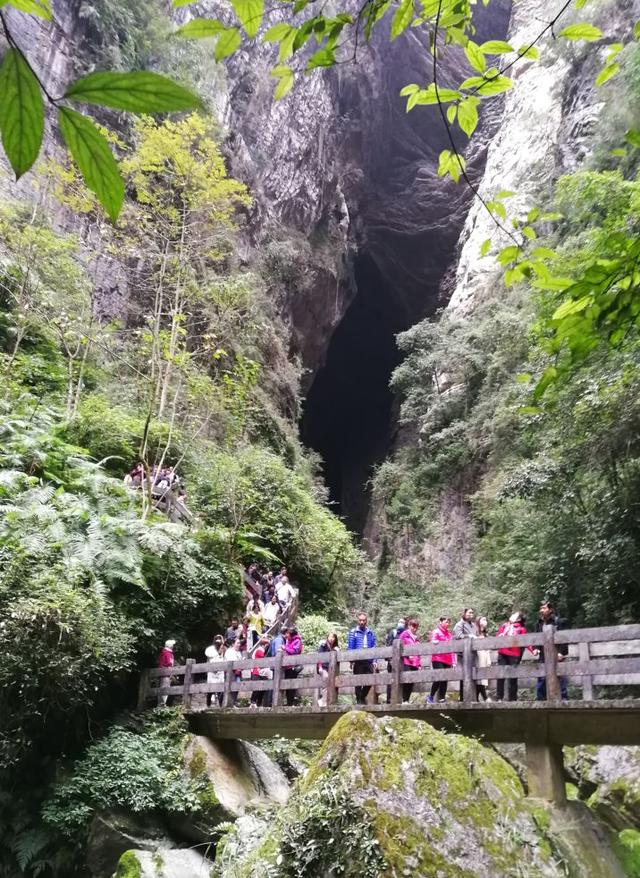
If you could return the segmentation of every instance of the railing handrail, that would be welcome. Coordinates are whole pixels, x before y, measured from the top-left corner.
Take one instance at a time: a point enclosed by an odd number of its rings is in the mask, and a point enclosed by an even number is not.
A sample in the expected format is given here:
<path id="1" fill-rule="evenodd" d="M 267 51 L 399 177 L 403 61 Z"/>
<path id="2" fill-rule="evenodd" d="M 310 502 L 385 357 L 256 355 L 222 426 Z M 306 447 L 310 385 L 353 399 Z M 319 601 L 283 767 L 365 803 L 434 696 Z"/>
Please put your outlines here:
<path id="1" fill-rule="evenodd" d="M 274 707 L 278 705 L 281 692 L 286 689 L 327 690 L 327 704 L 335 703 L 339 690 L 356 686 L 391 685 L 392 704 L 399 704 L 401 683 L 417 683 L 449 680 L 462 682 L 464 701 L 475 701 L 475 683 L 480 680 L 545 678 L 547 701 L 559 701 L 561 697 L 560 677 L 581 680 L 584 700 L 593 700 L 593 685 L 620 684 L 640 684 L 640 624 L 583 629 L 559 630 L 547 625 L 542 631 L 507 637 L 466 638 L 438 643 L 419 643 L 407 645 L 397 638 L 392 645 L 354 650 L 305 653 L 289 656 L 281 651 L 275 657 L 255 658 L 250 654 L 246 659 L 197 663 L 192 658 L 183 666 L 150 669 L 143 674 L 140 695 L 141 704 L 154 695 L 181 695 L 186 706 L 193 694 L 225 693 L 223 706 L 228 706 L 233 692 L 272 690 Z M 477 665 L 477 652 L 507 648 L 540 649 L 536 662 L 528 662 L 524 665 Z M 404 660 L 413 656 L 447 655 L 458 656 L 450 668 L 434 669 L 424 662 L 420 669 L 408 671 Z M 602 656 L 602 645 L 611 642 L 614 657 L 615 643 L 638 640 L 638 655 L 623 658 Z M 363 660 L 381 664 L 375 672 L 342 674 L 340 666 Z M 250 680 L 241 679 L 241 672 L 255 668 L 272 668 L 272 679 L 255 677 Z M 193 683 L 194 674 L 224 673 L 224 682 Z M 283 670 L 299 666 L 312 669 L 310 675 L 287 677 Z M 558 656 L 570 643 L 578 646 L 577 656 Z M 597 657 L 589 655 L 591 643 L 600 645 Z M 327 679 L 318 673 L 317 665 L 329 668 Z M 182 676 L 185 682 L 175 685 L 170 678 Z M 151 680 L 159 681 L 159 688 L 150 689 Z M 283 623 L 280 617 L 274 625 Z M 295 613 L 293 602 L 290 608 Z"/>

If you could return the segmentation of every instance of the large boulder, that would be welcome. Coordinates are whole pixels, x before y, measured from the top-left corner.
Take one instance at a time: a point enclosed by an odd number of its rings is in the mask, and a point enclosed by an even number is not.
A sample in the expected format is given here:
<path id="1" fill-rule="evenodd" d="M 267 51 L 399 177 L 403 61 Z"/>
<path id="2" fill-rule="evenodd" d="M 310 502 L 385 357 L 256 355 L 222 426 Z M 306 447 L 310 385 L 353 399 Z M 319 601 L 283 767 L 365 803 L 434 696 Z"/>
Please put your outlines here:
<path id="1" fill-rule="evenodd" d="M 185 751 L 185 770 L 191 778 L 200 782 L 200 808 L 197 813 L 171 813 L 167 815 L 167 821 L 174 835 L 181 839 L 201 843 L 216 840 L 220 834 L 219 825 L 238 818 L 249 809 L 270 808 L 287 803 L 289 795 L 289 783 L 279 766 L 257 747 L 244 741 L 215 741 L 199 736 L 191 736 Z"/>
<path id="2" fill-rule="evenodd" d="M 206 878 L 209 874 L 211 867 L 211 863 L 206 857 L 191 849 L 180 849 L 162 848 L 152 852 L 145 850 L 129 850 L 121 856 L 114 878 Z"/>
<path id="3" fill-rule="evenodd" d="M 124 852 L 132 848 L 137 848 L 153 852 L 170 844 L 165 827 L 155 815 L 134 815 L 128 812 L 115 811 L 98 813 L 93 818 L 88 837 L 86 861 L 93 878 L 111 878 L 120 857 Z"/>
<path id="4" fill-rule="evenodd" d="M 212 875 L 223 877 L 253 878 L 266 863 L 276 868 L 279 876 L 307 875 L 322 878 L 341 873 L 348 878 L 401 878 L 408 875 L 430 878 L 500 878 L 515 875 L 557 878 L 566 874 L 555 855 L 547 833 L 552 818 L 543 805 L 527 800 L 516 772 L 497 753 L 472 739 L 442 733 L 421 722 L 396 718 L 376 718 L 356 710 L 343 717 L 328 736 L 314 762 L 263 839 L 262 844 L 238 860 L 239 846 L 234 843 L 233 832 L 221 845 Z M 600 873 L 608 878 L 619 873 Z"/>
<path id="5" fill-rule="evenodd" d="M 565 748 L 565 764 L 570 780 L 577 786 L 578 794 L 601 819 L 617 832 L 630 828 L 640 831 L 640 747 L 605 746 L 599 747 L 582 746 L 573 748 Z"/>

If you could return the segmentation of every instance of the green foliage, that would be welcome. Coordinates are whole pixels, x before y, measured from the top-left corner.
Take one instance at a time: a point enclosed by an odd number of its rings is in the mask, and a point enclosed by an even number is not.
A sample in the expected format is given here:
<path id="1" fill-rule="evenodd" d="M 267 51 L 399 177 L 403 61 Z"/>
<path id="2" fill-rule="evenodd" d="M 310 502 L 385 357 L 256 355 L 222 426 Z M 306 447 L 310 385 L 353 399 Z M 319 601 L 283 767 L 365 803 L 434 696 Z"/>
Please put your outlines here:
<path id="1" fill-rule="evenodd" d="M 306 607 L 334 604 L 343 591 L 362 575 L 363 560 L 344 525 L 327 510 L 318 504 L 303 477 L 293 472 L 274 454 L 257 448 L 245 447 L 233 454 L 217 453 L 202 461 L 194 475 L 194 497 L 206 522 L 224 525 L 228 530 L 229 550 L 238 556 L 237 537 L 243 533 L 257 534 L 276 555 L 286 561 L 294 581 L 301 586 L 301 597 Z M 251 560 L 250 554 L 241 559 Z"/>
<path id="2" fill-rule="evenodd" d="M 165 709 L 160 709 L 147 718 L 141 731 L 132 727 L 114 726 L 105 737 L 88 747 L 86 753 L 75 765 L 69 778 L 56 785 L 43 810 L 44 822 L 65 836 L 73 837 L 86 828 L 95 812 L 119 808 L 137 813 L 154 812 L 194 813 L 200 810 L 199 794 L 201 790 L 200 781 L 188 779 L 183 769 L 183 743 L 187 731 L 185 722 L 180 716 Z"/>
<path id="3" fill-rule="evenodd" d="M 316 650 L 320 642 L 326 639 L 329 634 L 336 633 L 338 637 L 338 645 L 340 649 L 345 649 L 347 644 L 348 629 L 344 622 L 331 621 L 323 615 L 303 613 L 296 621 L 296 625 L 303 641 L 306 652 L 312 652 Z"/>

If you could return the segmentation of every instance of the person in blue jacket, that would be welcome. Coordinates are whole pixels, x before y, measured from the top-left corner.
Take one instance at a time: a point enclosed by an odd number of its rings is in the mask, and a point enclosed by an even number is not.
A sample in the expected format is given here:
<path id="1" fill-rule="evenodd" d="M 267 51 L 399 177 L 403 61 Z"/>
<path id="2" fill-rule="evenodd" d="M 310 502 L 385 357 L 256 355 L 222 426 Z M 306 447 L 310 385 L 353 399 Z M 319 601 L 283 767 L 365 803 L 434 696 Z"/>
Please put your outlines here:
<path id="1" fill-rule="evenodd" d="M 357 626 L 351 629 L 349 633 L 348 646 L 348 650 L 358 650 L 376 647 L 376 639 L 374 634 L 367 624 L 367 615 L 363 612 L 359 612 L 357 619 Z M 365 659 L 357 659 L 352 664 L 352 671 L 354 675 L 363 674 L 369 674 L 374 672 L 376 666 L 374 661 Z M 364 705 L 372 685 L 355 686 L 356 702 Z"/>

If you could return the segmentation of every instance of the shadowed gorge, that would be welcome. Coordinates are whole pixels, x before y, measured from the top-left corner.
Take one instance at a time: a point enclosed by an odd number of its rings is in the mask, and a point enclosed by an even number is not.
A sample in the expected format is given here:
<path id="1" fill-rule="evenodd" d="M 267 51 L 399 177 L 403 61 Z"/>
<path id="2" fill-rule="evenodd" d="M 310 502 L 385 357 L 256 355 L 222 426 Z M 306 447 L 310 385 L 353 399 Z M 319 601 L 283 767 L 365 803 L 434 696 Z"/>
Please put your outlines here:
<path id="1" fill-rule="evenodd" d="M 369 495 L 367 484 L 373 466 L 383 458 L 389 448 L 393 426 L 392 414 L 393 396 L 389 386 L 390 375 L 399 361 L 394 335 L 405 327 L 406 316 L 393 297 L 372 260 L 365 257 L 358 260 L 356 267 L 357 294 L 335 332 L 328 349 L 325 365 L 318 372 L 307 395 L 301 429 L 303 442 L 320 453 L 324 462 L 324 474 L 336 512 L 342 515 L 351 529 L 361 534 L 366 520 Z"/>

